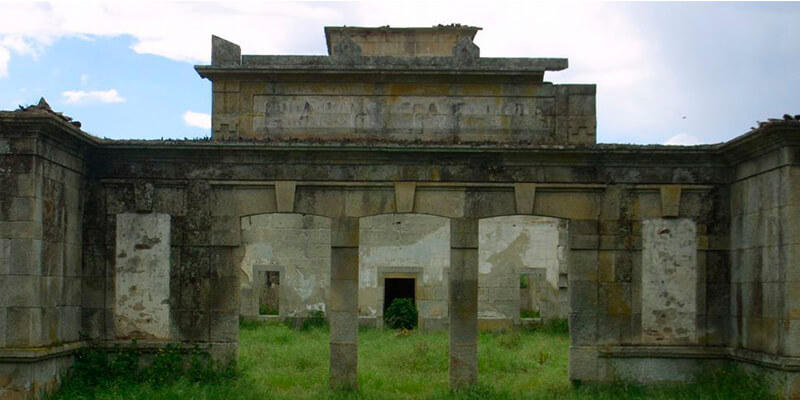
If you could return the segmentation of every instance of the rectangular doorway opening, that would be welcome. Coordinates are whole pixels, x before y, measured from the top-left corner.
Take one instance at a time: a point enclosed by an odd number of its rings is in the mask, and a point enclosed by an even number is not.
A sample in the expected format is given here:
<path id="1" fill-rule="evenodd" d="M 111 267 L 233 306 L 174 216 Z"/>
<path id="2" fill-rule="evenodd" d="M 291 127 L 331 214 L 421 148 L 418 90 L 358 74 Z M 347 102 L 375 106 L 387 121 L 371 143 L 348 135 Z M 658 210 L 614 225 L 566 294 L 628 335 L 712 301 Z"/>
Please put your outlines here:
<path id="1" fill-rule="evenodd" d="M 279 315 L 280 305 L 280 271 L 259 271 L 261 284 L 258 290 L 258 303 L 259 315 Z"/>
<path id="2" fill-rule="evenodd" d="M 402 298 L 409 298 L 416 306 L 415 297 L 415 278 L 385 278 L 385 288 L 383 308 L 384 313 L 395 299 Z"/>
<path id="3" fill-rule="evenodd" d="M 524 274 L 520 275 L 520 318 L 525 319 L 540 318 L 539 302 L 537 290 L 537 284 L 539 276 L 535 273 L 530 274 Z"/>

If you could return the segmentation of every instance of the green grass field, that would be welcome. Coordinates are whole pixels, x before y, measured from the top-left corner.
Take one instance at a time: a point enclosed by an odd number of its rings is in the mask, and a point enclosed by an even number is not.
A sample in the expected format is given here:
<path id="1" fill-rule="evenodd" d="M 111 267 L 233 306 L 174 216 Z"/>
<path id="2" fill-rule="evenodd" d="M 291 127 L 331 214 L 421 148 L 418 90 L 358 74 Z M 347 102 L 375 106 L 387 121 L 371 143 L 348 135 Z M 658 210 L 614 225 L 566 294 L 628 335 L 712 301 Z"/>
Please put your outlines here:
<path id="1" fill-rule="evenodd" d="M 561 333 L 524 331 L 481 335 L 479 349 L 479 385 L 473 390 L 453 395 L 448 388 L 448 336 L 446 332 L 430 334 L 398 334 L 392 331 L 364 330 L 359 334 L 359 392 L 345 392 L 328 390 L 329 336 L 327 329 L 293 330 L 282 325 L 242 324 L 238 376 L 231 378 L 207 379 L 204 384 L 181 378 L 167 383 L 135 382 L 131 379 L 102 380 L 94 386 L 77 379 L 69 380 L 52 399 L 190 399 L 194 400 L 213 399 L 463 399 L 723 399 L 769 399 L 764 380 L 733 369 L 698 378 L 697 382 L 671 387 L 647 388 L 619 383 L 612 385 L 573 388 L 567 377 L 568 335 Z"/>

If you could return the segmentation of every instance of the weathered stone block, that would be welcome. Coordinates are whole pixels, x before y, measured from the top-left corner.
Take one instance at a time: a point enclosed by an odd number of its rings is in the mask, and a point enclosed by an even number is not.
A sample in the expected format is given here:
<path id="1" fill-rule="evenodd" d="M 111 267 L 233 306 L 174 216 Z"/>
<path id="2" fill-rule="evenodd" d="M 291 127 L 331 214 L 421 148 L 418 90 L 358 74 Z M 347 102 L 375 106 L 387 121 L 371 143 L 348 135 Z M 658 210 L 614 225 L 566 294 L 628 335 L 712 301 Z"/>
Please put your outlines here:
<path id="1" fill-rule="evenodd" d="M 238 309 L 231 312 L 211 312 L 209 324 L 210 326 L 210 334 L 209 339 L 214 342 L 238 342 L 239 338 L 239 322 Z"/>
<path id="2" fill-rule="evenodd" d="M 516 213 L 516 201 L 514 192 L 512 190 L 494 191 L 480 191 L 468 189 L 465 193 L 465 217 L 469 219 L 476 219 L 506 215 L 511 215 Z"/>
<path id="3" fill-rule="evenodd" d="M 112 215 L 135 211 L 135 199 L 133 185 L 106 185 L 105 190 L 106 196 L 105 200 L 106 212 Z"/>
<path id="4" fill-rule="evenodd" d="M 81 327 L 81 306 L 66 306 L 59 308 L 58 319 L 58 342 L 72 342 L 80 339 Z M 51 340 L 50 343 L 56 342 L 55 340 Z"/>
<path id="5" fill-rule="evenodd" d="M 601 313 L 616 315 L 630 315 L 632 311 L 631 284 L 627 283 L 600 283 L 598 295 L 599 309 Z"/>
<path id="6" fill-rule="evenodd" d="M 453 218 L 463 218 L 465 211 L 465 199 L 466 195 L 463 188 L 435 188 L 417 187 L 415 193 L 414 208 L 414 212 L 424 214 L 429 214 Z"/>
<path id="7" fill-rule="evenodd" d="M 570 283 L 570 305 L 572 313 L 581 313 L 596 314 L 598 311 L 598 283 L 590 281 L 575 281 Z"/>
<path id="8" fill-rule="evenodd" d="M 330 376 L 329 385 L 334 388 L 341 388 L 354 389 L 358 388 L 357 368 L 358 361 L 357 346 L 356 342 L 349 342 L 337 343 L 331 342 L 330 349 Z"/>
<path id="9" fill-rule="evenodd" d="M 4 206 L 0 208 L 0 220 L 7 221 L 42 221 L 42 203 L 41 199 L 30 197 L 18 197 L 10 196 L 3 198 Z"/>
<path id="10" fill-rule="evenodd" d="M 90 308 L 85 306 L 81 308 L 81 333 L 89 339 L 99 339 L 104 337 L 105 322 L 104 318 L 105 310 L 101 308 Z"/>
<path id="11" fill-rule="evenodd" d="M 210 337 L 210 317 L 208 312 L 198 310 L 184 309 L 177 310 L 173 310 L 173 314 L 177 314 L 178 326 L 182 341 L 208 341 Z"/>
<path id="12" fill-rule="evenodd" d="M 414 211 L 414 201 L 416 188 L 416 184 L 413 182 L 396 182 L 394 185 L 395 194 L 396 210 L 399 213 L 408 213 Z"/>
<path id="13" fill-rule="evenodd" d="M 5 258 L 6 266 L 10 274 L 29 275 L 38 275 L 42 273 L 42 260 L 43 244 L 41 240 L 35 239 L 4 239 L 8 247 L 5 251 L 7 255 Z"/>
<path id="14" fill-rule="evenodd" d="M 41 307 L 41 277 L 33 275 L 4 275 L 0 277 L 0 285 L 3 289 L 0 293 L 0 305 L 7 307 Z"/>
<path id="15" fill-rule="evenodd" d="M 599 379 L 598 372 L 598 352 L 595 347 L 571 345 L 569 350 L 568 371 L 569 380 L 580 382 L 595 382 Z"/>
<path id="16" fill-rule="evenodd" d="M 203 302 L 206 306 L 208 310 L 232 313 L 236 312 L 236 305 L 239 301 L 239 292 L 240 286 L 238 278 L 220 278 L 218 279 L 209 279 L 210 290 L 204 294 L 209 297 Z"/>
<path id="17" fill-rule="evenodd" d="M 7 307 L 6 325 L 6 346 L 24 347 L 37 346 L 42 344 L 41 338 L 42 326 L 42 309 L 37 307 L 29 308 Z"/>
<path id="18" fill-rule="evenodd" d="M 7 309 L 4 305 L 0 305 L 0 347 L 6 346 L 6 340 L 8 320 L 7 319 Z"/>
<path id="19" fill-rule="evenodd" d="M 297 186 L 295 181 L 277 181 L 275 185 L 276 203 L 278 212 L 294 212 L 295 195 L 296 187 Z"/>
<path id="20" fill-rule="evenodd" d="M 607 268 L 607 266 L 598 261 L 603 260 L 602 255 L 608 252 L 600 252 L 601 258 L 598 260 L 598 252 L 590 250 L 576 250 L 578 249 L 572 251 L 570 255 L 569 272 L 569 281 L 598 281 L 598 271 L 601 270 L 601 266 Z"/>
<path id="21" fill-rule="evenodd" d="M 133 183 L 135 208 L 137 212 L 148 212 L 152 211 L 153 207 L 154 187 L 152 182 L 138 180 Z"/>
<path id="22" fill-rule="evenodd" d="M 153 188 L 152 211 L 160 213 L 171 214 L 173 217 L 185 215 L 186 209 L 186 200 L 185 191 L 182 187 L 170 186 L 156 186 Z M 237 202 L 231 202 L 227 205 L 231 207 Z"/>
<path id="23" fill-rule="evenodd" d="M 571 344 L 576 346 L 585 345 L 590 345 L 596 343 L 597 337 L 597 322 L 598 318 L 596 314 L 589 314 L 583 313 L 579 314 L 573 313 L 569 315 L 569 324 Z"/>
<path id="24" fill-rule="evenodd" d="M 347 311 L 351 312 L 358 309 L 359 296 L 359 292 L 356 268 L 349 268 L 356 273 L 348 275 L 355 275 L 355 279 L 351 279 L 345 280 L 332 278 L 331 282 L 330 299 L 328 305 L 328 309 L 333 312 L 340 311 Z"/>
<path id="25" fill-rule="evenodd" d="M 238 215 L 242 216 L 276 212 L 277 208 L 276 201 L 276 196 L 274 188 L 258 187 L 245 187 L 235 189 L 236 199 L 236 203 L 238 210 Z"/>
<path id="26" fill-rule="evenodd" d="M 365 188 L 358 190 L 350 190 L 346 192 L 345 199 L 345 215 L 351 217 L 359 217 L 389 213 L 393 212 L 396 208 L 393 188 L 380 188 Z"/>
<path id="27" fill-rule="evenodd" d="M 65 288 L 64 277 L 52 277 L 48 276 L 46 277 L 41 277 L 41 286 L 42 284 L 41 293 L 42 297 L 41 302 L 41 307 L 54 307 L 63 305 L 66 303 L 64 294 Z"/>
<path id="28" fill-rule="evenodd" d="M 233 219 L 238 221 L 239 214 L 236 205 L 236 193 L 234 188 L 230 187 L 226 187 L 214 187 L 210 195 L 210 207 L 212 216 L 216 216 L 237 217 Z"/>
<path id="29" fill-rule="evenodd" d="M 331 335 L 330 337 L 331 343 L 345 343 L 354 342 L 357 340 L 358 332 L 358 315 L 354 312 L 355 308 L 350 310 L 342 311 L 333 311 L 328 314 Z"/>
<path id="30" fill-rule="evenodd" d="M 675 185 L 671 185 L 669 186 L 662 186 L 660 189 L 661 200 L 662 216 L 665 217 L 678 217 L 681 201 L 681 186 Z"/>
<path id="31" fill-rule="evenodd" d="M 22 221 L 15 221 L 11 222 L 7 221 L 0 221 L 0 239 L 42 239 L 43 233 L 42 224 L 38 222 Z"/>
<path id="32" fill-rule="evenodd" d="M 477 344 L 455 344 L 451 342 L 450 347 L 450 365 L 449 369 L 450 379 L 450 386 L 452 390 L 462 390 L 470 387 L 478 383 L 477 352 Z M 451 325 L 451 333 L 452 331 L 452 323 Z"/>

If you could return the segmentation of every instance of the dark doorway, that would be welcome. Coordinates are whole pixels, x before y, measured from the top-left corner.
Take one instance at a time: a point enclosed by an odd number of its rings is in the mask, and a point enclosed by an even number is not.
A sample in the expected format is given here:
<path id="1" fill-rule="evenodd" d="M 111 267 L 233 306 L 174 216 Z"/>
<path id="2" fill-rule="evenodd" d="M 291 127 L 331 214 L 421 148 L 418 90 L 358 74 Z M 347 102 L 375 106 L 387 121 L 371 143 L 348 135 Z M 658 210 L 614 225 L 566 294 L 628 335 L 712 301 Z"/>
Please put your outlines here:
<path id="1" fill-rule="evenodd" d="M 261 271 L 262 276 L 260 276 L 262 284 L 259 288 L 258 299 L 259 297 L 259 315 L 279 315 L 280 299 L 280 271 Z"/>
<path id="2" fill-rule="evenodd" d="M 415 305 L 415 278 L 385 278 L 385 289 L 383 311 L 385 312 L 395 298 L 410 298 Z"/>

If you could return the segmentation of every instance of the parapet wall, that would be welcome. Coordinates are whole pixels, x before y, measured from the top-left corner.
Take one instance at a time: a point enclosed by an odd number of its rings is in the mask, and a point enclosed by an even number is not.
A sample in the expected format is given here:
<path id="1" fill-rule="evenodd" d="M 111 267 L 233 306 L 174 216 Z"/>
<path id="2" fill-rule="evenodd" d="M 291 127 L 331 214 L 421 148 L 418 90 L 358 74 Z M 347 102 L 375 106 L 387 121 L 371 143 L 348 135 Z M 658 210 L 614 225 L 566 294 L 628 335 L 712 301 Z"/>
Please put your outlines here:
<path id="1" fill-rule="evenodd" d="M 219 140 L 257 140 L 280 141 L 293 140 L 422 143 L 525 143 L 541 145 L 592 144 L 596 142 L 595 85 L 554 85 L 543 80 L 545 72 L 562 70 L 567 67 L 567 59 L 535 58 L 482 58 L 472 39 L 475 32 L 462 27 L 445 27 L 405 31 L 392 28 L 341 28 L 328 36 L 331 56 L 276 56 L 242 55 L 237 44 L 213 37 L 212 65 L 195 67 L 200 75 L 211 80 L 213 89 L 212 136 Z M 408 42 L 415 46 L 420 35 L 428 37 L 428 43 L 448 47 L 447 51 L 394 50 L 393 44 Z M 370 44 L 377 49 L 366 51 L 361 47 Z"/>

